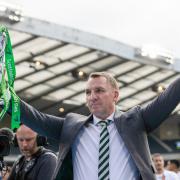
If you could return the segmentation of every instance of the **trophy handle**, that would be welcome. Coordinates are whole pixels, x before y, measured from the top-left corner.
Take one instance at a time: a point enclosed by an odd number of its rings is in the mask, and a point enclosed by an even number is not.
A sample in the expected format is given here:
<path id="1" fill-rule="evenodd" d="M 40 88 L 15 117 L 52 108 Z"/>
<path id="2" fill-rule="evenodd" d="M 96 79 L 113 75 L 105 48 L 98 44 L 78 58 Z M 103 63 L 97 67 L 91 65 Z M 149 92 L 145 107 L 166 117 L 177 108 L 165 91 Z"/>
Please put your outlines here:
<path id="1" fill-rule="evenodd" d="M 3 31 L 0 35 L 0 83 L 2 79 L 2 74 L 6 75 L 5 74 L 5 57 L 4 53 L 5 55 L 6 40 L 6 35 Z"/>
<path id="2" fill-rule="evenodd" d="M 4 53 L 6 45 L 6 34 L 4 32 L 0 34 L 0 57 L 3 57 L 4 55 Z"/>

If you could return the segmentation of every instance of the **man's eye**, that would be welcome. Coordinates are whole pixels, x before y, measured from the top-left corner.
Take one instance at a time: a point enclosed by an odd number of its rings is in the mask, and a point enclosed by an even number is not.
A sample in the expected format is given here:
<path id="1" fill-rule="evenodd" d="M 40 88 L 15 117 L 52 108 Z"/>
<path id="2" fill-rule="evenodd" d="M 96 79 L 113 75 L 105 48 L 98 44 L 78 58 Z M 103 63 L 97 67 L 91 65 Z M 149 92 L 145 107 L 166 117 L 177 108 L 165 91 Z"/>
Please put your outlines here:
<path id="1" fill-rule="evenodd" d="M 89 91 L 84 92 L 87 94 L 85 95 L 88 95 L 92 92 Z"/>
<path id="2" fill-rule="evenodd" d="M 103 89 L 97 89 L 96 92 L 99 93 L 106 91 Z"/>

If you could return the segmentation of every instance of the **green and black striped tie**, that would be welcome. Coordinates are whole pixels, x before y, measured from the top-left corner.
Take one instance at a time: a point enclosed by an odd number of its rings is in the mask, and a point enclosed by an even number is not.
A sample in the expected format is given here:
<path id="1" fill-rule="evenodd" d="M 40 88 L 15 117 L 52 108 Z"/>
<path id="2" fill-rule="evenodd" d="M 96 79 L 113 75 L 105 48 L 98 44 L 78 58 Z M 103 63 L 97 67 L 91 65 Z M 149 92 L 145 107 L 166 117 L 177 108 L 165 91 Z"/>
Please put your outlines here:
<path id="1" fill-rule="evenodd" d="M 99 156 L 98 173 L 98 180 L 109 180 L 109 133 L 107 127 L 110 121 L 108 120 L 103 120 L 105 121 L 101 121 L 97 124 L 100 126 L 101 126 L 100 138 L 99 149 Z"/>

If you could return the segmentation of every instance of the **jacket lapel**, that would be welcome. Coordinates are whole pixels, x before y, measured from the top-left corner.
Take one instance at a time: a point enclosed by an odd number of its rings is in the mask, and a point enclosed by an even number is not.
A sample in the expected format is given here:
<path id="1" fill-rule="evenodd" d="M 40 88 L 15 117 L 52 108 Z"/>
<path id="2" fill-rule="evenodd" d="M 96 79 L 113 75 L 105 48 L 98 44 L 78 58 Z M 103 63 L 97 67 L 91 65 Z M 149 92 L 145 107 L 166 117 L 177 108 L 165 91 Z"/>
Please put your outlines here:
<path id="1" fill-rule="evenodd" d="M 132 149 L 130 148 L 132 148 L 130 144 L 132 143 L 132 140 L 130 135 L 131 133 L 129 127 L 130 126 L 131 126 L 133 125 L 128 123 L 130 123 L 129 120 L 128 114 L 127 112 L 123 112 L 116 109 L 115 115 L 114 118 L 114 122 L 117 129 L 126 146 L 129 152 L 131 153 Z"/>
<path id="2" fill-rule="evenodd" d="M 122 120 L 123 122 L 122 115 L 124 113 L 116 108 L 116 110 L 114 116 L 114 122 L 116 126 L 119 133 L 120 135 L 122 132 Z"/>
<path id="3" fill-rule="evenodd" d="M 89 117 L 73 113 L 71 113 L 67 115 L 64 123 L 61 135 L 60 145 L 59 146 L 58 163 L 57 163 L 58 165 L 55 170 L 54 177 L 56 177 L 64 159 L 69 151 L 72 144 L 75 138 L 80 130 L 84 124 L 89 122 L 90 121 L 92 116 L 90 115 Z"/>

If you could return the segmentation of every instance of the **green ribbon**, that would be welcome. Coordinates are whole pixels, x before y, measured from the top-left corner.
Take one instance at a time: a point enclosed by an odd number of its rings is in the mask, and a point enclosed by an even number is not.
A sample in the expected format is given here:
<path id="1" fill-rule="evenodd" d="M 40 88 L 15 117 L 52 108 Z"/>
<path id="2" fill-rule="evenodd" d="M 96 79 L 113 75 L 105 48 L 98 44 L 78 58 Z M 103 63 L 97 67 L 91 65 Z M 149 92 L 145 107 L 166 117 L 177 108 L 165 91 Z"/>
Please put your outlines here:
<path id="1" fill-rule="evenodd" d="M 5 46 L 5 52 L 3 55 L 0 60 L 2 71 L 2 78 L 0 86 L 2 94 L 2 97 L 4 101 L 4 107 L 1 113 L 0 114 L 1 121 L 9 107 L 9 96 L 11 96 L 12 104 L 12 111 L 11 124 L 11 128 L 14 129 L 18 128 L 20 124 L 20 101 L 14 90 L 14 82 L 16 75 L 16 71 L 15 67 L 14 58 L 12 50 L 12 47 L 9 34 L 7 28 L 4 26 L 0 26 L 0 31 L 1 35 L 5 37 L 5 41 L 6 45 Z M 7 76 L 7 82 L 5 79 L 5 70 L 6 68 Z"/>

